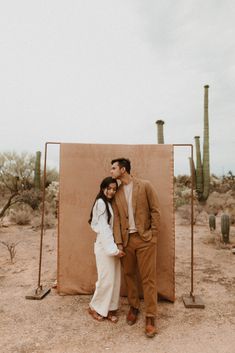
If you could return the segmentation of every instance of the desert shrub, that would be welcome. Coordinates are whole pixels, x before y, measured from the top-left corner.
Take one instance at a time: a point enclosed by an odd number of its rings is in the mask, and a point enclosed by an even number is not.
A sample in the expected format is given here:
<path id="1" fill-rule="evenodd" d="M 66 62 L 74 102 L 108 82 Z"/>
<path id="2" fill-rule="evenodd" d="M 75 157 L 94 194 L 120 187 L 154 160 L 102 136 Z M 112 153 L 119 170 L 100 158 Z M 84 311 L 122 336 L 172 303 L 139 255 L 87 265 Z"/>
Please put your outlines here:
<path id="1" fill-rule="evenodd" d="M 199 211 L 198 207 L 197 209 L 196 207 L 195 214 L 195 224 L 200 225 L 204 225 L 208 223 L 208 216 L 207 212 L 203 211 L 205 210 Z"/>
<path id="2" fill-rule="evenodd" d="M 210 187 L 211 191 L 206 203 L 202 204 L 199 204 L 194 190 L 194 222 L 198 224 L 206 224 L 208 220 L 208 215 L 212 214 L 216 216 L 224 212 L 230 216 L 231 224 L 235 224 L 235 176 L 230 171 L 227 176 L 220 178 L 214 175 L 211 176 Z M 190 223 L 191 210 L 190 209 L 191 198 L 190 177 L 185 175 L 174 177 L 174 206 L 177 211 L 179 215 L 182 219 L 183 223 Z"/>
<path id="3" fill-rule="evenodd" d="M 189 205 L 183 205 L 178 208 L 177 212 L 180 216 L 181 220 L 182 218 L 182 223 L 186 224 L 190 224 L 191 220 L 191 206 Z"/>
<path id="4" fill-rule="evenodd" d="M 49 214 L 45 214 L 44 219 L 44 229 L 48 229 L 53 228 L 55 227 L 57 222 L 56 221 L 55 216 L 51 213 L 47 213 Z M 35 230 L 39 230 L 41 227 L 41 223 L 42 217 L 41 219 L 41 214 L 36 214 L 38 215 L 34 216 L 31 222 L 32 228 Z"/>
<path id="5" fill-rule="evenodd" d="M 206 224 L 208 221 L 208 215 L 205 211 L 203 206 L 196 200 L 194 200 L 193 211 L 193 224 L 196 224 L 201 225 Z M 190 224 L 191 222 L 191 204 L 184 204 L 177 209 L 177 213 L 179 216 L 181 220 L 181 224 Z"/>
<path id="6" fill-rule="evenodd" d="M 175 210 L 177 210 L 182 206 L 186 204 L 185 200 L 181 198 L 177 197 L 175 198 L 174 199 L 174 206 Z"/>
<path id="7" fill-rule="evenodd" d="M 29 189 L 31 190 L 26 190 L 22 192 L 18 198 L 19 201 L 28 205 L 31 206 L 31 207 L 33 210 L 38 209 L 42 198 L 42 194 L 41 191 L 34 189 Z"/>
<path id="8" fill-rule="evenodd" d="M 184 186 L 186 185 L 180 184 L 182 185 L 176 185 L 174 189 L 174 204 L 175 210 L 184 205 L 189 205 L 191 202 L 191 188 Z M 193 196 L 194 198 L 194 200 L 196 200 L 195 191 Z"/>
<path id="9" fill-rule="evenodd" d="M 25 206 L 15 209 L 11 209 L 9 213 L 9 220 L 14 223 L 20 225 L 29 225 L 32 217 L 32 209 L 30 209 L 30 207 Z"/>
<path id="10" fill-rule="evenodd" d="M 14 259 L 16 254 L 16 246 L 20 243 L 18 242 L 14 243 L 8 242 L 0 241 L 0 244 L 4 245 L 7 249 L 9 251 L 10 259 L 10 260 L 12 264 L 14 263 Z"/>
<path id="11" fill-rule="evenodd" d="M 223 210 L 223 206 L 225 201 L 223 195 L 219 194 L 216 190 L 209 195 L 209 196 L 207 200 L 206 206 L 205 207 L 208 214 L 212 214 L 216 216 L 220 210 Z"/>
<path id="12" fill-rule="evenodd" d="M 180 185 L 188 187 L 192 186 L 191 185 L 191 177 L 187 175 L 179 175 L 176 177 L 174 177 L 174 182 L 176 185 Z"/>
<path id="13" fill-rule="evenodd" d="M 211 192 L 215 191 L 222 194 L 225 193 L 226 193 L 231 190 L 234 191 L 235 191 L 235 177 L 231 171 L 230 171 L 226 174 L 228 175 L 224 175 L 221 177 L 220 178 L 214 175 L 211 176 L 210 183 L 210 190 Z"/>
<path id="14" fill-rule="evenodd" d="M 46 192 L 46 199 L 45 203 L 46 207 L 45 208 L 47 213 L 51 213 L 57 216 L 58 201 L 59 193 L 59 183 L 55 181 L 54 181 L 47 187 Z"/>
<path id="15" fill-rule="evenodd" d="M 230 221 L 231 225 L 234 225 L 235 223 L 235 208 L 229 211 L 228 212 L 230 216 Z"/>
<path id="16" fill-rule="evenodd" d="M 217 215 L 220 211 L 227 212 L 229 215 L 232 214 L 235 209 L 235 198 L 232 190 L 230 190 L 224 194 L 215 191 L 209 195 L 205 208 L 208 214 L 212 214 Z"/>
<path id="17" fill-rule="evenodd" d="M 18 202 L 22 192 L 31 189 L 33 185 L 34 158 L 31 154 L 23 153 L 20 155 L 14 152 L 6 152 L 4 153 L 0 153 L 0 182 L 6 192 L 7 198 L 4 202 L 2 209 L 0 211 L 0 218 L 4 217 L 4 216 L 8 209 Z"/>
<path id="18" fill-rule="evenodd" d="M 57 222 L 53 214 L 50 213 L 46 215 L 44 221 L 44 226 L 46 229 L 53 228 L 55 227 Z"/>
<path id="19" fill-rule="evenodd" d="M 46 192 L 46 196 L 48 201 L 50 200 L 54 200 L 54 199 L 58 200 L 59 188 L 59 182 L 55 181 L 54 181 L 47 187 Z"/>
<path id="20" fill-rule="evenodd" d="M 51 183 L 56 182 L 58 182 L 59 178 L 59 174 L 57 170 L 54 168 L 47 168 L 46 179 L 46 187 L 48 187 Z"/>
<path id="21" fill-rule="evenodd" d="M 0 193 L 2 197 L 4 197 L 6 192 L 6 188 L 3 182 L 0 181 Z"/>

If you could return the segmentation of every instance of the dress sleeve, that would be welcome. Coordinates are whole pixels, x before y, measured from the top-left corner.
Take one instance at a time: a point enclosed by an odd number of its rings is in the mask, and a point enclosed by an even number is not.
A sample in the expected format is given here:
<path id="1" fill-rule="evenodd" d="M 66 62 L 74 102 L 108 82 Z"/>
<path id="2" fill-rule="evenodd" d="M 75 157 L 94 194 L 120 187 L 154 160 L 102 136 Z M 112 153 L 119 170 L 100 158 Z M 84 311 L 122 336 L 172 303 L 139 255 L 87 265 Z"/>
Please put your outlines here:
<path id="1" fill-rule="evenodd" d="M 121 226 L 119 213 L 118 208 L 116 204 L 115 200 L 113 200 L 112 205 L 114 216 L 114 222 L 113 227 L 114 239 L 116 244 L 121 245 L 123 244 L 123 242 L 121 234 Z"/>
<path id="2" fill-rule="evenodd" d="M 108 222 L 108 217 L 106 209 L 106 205 L 100 198 L 97 202 L 96 207 L 96 211 L 95 209 L 97 220 L 97 228 L 99 235 L 99 239 L 101 242 L 103 247 L 106 254 L 110 256 L 114 256 L 118 254 L 119 250 L 117 246 L 114 241 L 113 235 L 113 231 L 111 226 Z"/>

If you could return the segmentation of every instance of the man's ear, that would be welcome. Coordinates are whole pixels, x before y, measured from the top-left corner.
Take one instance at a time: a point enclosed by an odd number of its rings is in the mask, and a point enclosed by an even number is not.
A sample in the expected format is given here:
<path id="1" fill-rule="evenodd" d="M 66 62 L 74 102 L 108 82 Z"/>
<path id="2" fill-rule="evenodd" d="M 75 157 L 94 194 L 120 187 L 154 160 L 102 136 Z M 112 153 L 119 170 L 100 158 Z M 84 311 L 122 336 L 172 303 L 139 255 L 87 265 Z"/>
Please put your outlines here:
<path id="1" fill-rule="evenodd" d="M 121 167 L 121 172 L 124 174 L 126 172 L 126 168 L 125 167 Z"/>

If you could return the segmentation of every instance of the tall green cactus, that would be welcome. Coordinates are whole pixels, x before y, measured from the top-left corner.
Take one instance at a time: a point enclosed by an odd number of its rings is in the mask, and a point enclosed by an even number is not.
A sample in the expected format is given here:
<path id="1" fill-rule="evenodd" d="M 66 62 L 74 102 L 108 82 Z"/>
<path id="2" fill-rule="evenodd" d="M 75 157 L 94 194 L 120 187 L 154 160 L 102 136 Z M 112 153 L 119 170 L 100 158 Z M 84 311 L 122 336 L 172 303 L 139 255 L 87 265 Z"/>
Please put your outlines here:
<path id="1" fill-rule="evenodd" d="M 164 144 L 164 136 L 163 129 L 164 121 L 162 120 L 157 120 L 156 122 L 157 126 L 158 138 L 158 144 Z"/>
<path id="2" fill-rule="evenodd" d="M 196 176 L 196 172 L 193 158 L 189 157 L 189 162 L 190 170 L 192 177 L 193 188 L 195 188 Z"/>
<path id="3" fill-rule="evenodd" d="M 203 171 L 201 159 L 200 144 L 200 136 L 195 136 L 194 139 L 195 139 L 196 153 L 196 190 L 198 195 L 198 199 L 200 200 L 202 199 L 203 191 Z"/>
<path id="4" fill-rule="evenodd" d="M 214 214 L 210 214 L 209 217 L 209 225 L 210 231 L 212 231 L 216 229 L 216 218 Z"/>
<path id="5" fill-rule="evenodd" d="M 203 152 L 203 199 L 206 201 L 209 195 L 210 181 L 210 172 L 209 151 L 209 128 L 208 107 L 208 93 L 209 85 L 205 85 L 204 88 L 205 89 L 204 94 L 204 131 Z"/>
<path id="6" fill-rule="evenodd" d="M 201 162 L 201 157 L 199 136 L 195 136 L 196 154 L 197 161 L 196 174 L 196 188 L 198 196 L 199 201 L 206 201 L 209 195 L 210 185 L 210 172 L 209 149 L 209 129 L 208 106 L 208 92 L 209 86 L 205 84 L 204 89 L 204 130 L 203 153 L 203 162 Z"/>
<path id="7" fill-rule="evenodd" d="M 40 189 L 41 185 L 41 153 L 42 152 L 38 151 L 36 153 L 35 165 L 34 178 L 34 186 L 36 189 Z"/>
<path id="8" fill-rule="evenodd" d="M 230 224 L 230 218 L 228 214 L 222 214 L 221 217 L 221 228 L 222 238 L 224 243 L 229 243 Z"/>

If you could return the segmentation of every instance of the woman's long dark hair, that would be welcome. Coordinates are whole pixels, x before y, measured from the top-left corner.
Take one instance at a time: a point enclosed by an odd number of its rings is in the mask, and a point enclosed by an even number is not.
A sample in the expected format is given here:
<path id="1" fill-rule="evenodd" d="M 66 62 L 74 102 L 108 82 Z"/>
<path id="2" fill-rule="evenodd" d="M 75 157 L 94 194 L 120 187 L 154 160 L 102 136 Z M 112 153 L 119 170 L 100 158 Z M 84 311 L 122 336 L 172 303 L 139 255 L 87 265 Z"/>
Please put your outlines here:
<path id="1" fill-rule="evenodd" d="M 93 208 L 95 204 L 98 199 L 102 199 L 104 202 L 106 206 L 106 210 L 108 215 L 108 223 L 109 223 L 111 218 L 111 214 L 109 209 L 108 204 L 109 201 L 104 194 L 104 189 L 108 188 L 108 187 L 111 183 L 115 183 L 118 189 L 118 184 L 116 180 L 111 177 L 107 177 L 101 182 L 100 186 L 100 190 L 96 197 L 94 202 L 92 208 L 91 207 L 90 217 L 88 221 L 88 222 L 90 225 L 92 220 L 93 214 Z"/>

